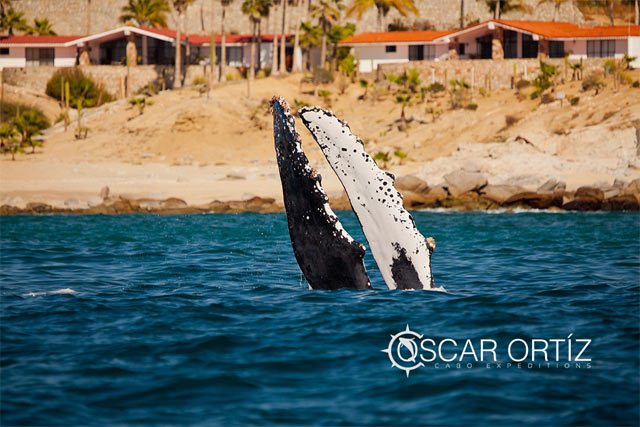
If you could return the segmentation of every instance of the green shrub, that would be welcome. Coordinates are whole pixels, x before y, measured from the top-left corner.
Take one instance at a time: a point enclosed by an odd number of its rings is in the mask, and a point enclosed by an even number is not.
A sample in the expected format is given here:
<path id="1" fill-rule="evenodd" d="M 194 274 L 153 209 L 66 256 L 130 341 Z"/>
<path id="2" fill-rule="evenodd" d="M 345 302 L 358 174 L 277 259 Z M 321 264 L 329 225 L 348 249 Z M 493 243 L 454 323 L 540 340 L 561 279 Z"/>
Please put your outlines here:
<path id="1" fill-rule="evenodd" d="M 35 107 L 29 106 L 19 103 L 4 101 L 2 104 L 2 123 L 6 123 L 11 121 L 15 117 L 25 113 L 33 111 L 36 116 L 38 116 L 38 123 L 46 123 L 46 126 L 42 129 L 49 127 L 49 121 L 41 110 Z"/>
<path id="2" fill-rule="evenodd" d="M 426 90 L 431 93 L 437 93 L 442 91 L 445 89 L 443 84 L 436 82 L 435 82 L 426 87 Z"/>
<path id="3" fill-rule="evenodd" d="M 478 107 L 479 106 L 475 103 L 471 103 L 466 106 L 466 108 L 467 110 L 476 111 Z"/>
<path id="4" fill-rule="evenodd" d="M 354 56 L 350 54 L 345 57 L 339 61 L 338 65 L 340 70 L 341 71 L 346 75 L 350 77 L 351 76 L 355 74 L 356 68 L 356 62 Z"/>
<path id="5" fill-rule="evenodd" d="M 312 79 L 313 83 L 318 84 L 328 84 L 334 82 L 334 76 L 332 71 L 321 68 L 314 68 L 312 75 Z"/>
<path id="6" fill-rule="evenodd" d="M 199 75 L 200 76 L 195 76 L 192 81 L 192 85 L 196 86 L 199 85 L 206 85 L 207 83 L 205 76 Z"/>
<path id="7" fill-rule="evenodd" d="M 407 153 L 399 149 L 397 149 L 394 151 L 394 155 L 399 158 L 401 159 L 405 159 L 407 157 Z"/>
<path id="8" fill-rule="evenodd" d="M 580 98 L 576 96 L 574 97 L 570 97 L 569 99 L 570 105 L 574 106 L 578 104 L 580 100 Z"/>
<path id="9" fill-rule="evenodd" d="M 95 83 L 90 76 L 85 75 L 79 68 L 73 67 L 63 68 L 56 71 L 47 83 L 46 90 L 46 94 L 58 100 L 62 100 L 62 92 L 64 83 L 69 82 L 69 87 L 70 97 L 69 101 L 72 108 L 76 108 L 80 99 L 83 107 L 88 108 L 98 106 L 104 103 L 111 102 L 113 98 L 105 89 Z"/>
<path id="10" fill-rule="evenodd" d="M 632 85 L 633 88 L 639 88 L 640 86 L 640 81 L 637 80 L 633 82 Z"/>
<path id="11" fill-rule="evenodd" d="M 528 87 L 532 84 L 531 83 L 529 80 L 521 79 L 516 82 L 516 89 L 520 90 Z"/>
<path id="12" fill-rule="evenodd" d="M 593 89 L 595 90 L 596 94 L 598 93 L 600 88 L 604 87 L 604 83 L 601 78 L 599 73 L 595 72 L 591 72 L 591 73 L 587 75 L 584 79 L 582 83 L 582 87 L 583 91 L 587 91 Z"/>
<path id="13" fill-rule="evenodd" d="M 391 158 L 388 152 L 378 152 L 374 155 L 373 159 L 376 161 L 381 161 L 386 163 L 387 162 L 391 160 Z"/>

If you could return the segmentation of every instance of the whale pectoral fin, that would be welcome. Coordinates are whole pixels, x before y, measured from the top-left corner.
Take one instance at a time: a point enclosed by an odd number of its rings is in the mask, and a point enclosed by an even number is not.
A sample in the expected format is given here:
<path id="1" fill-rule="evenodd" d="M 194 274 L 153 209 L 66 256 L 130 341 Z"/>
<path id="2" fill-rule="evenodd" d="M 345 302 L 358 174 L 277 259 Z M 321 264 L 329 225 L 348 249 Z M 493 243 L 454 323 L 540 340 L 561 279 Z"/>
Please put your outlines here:
<path id="1" fill-rule="evenodd" d="M 330 112 L 319 108 L 303 108 L 299 114 L 305 125 L 311 133 L 334 171 L 340 180 L 349 198 L 352 207 L 360 223 L 373 255 L 387 284 L 390 289 L 434 289 L 430 259 L 431 253 L 435 247 L 435 241 L 431 238 L 432 244 L 420 234 L 411 215 L 404 209 L 401 195 L 394 186 L 395 176 L 379 169 L 376 163 L 365 150 L 364 145 L 351 131 L 348 125 Z"/>
<path id="2" fill-rule="evenodd" d="M 328 198 L 321 185 L 321 176 L 311 167 L 302 147 L 300 138 L 295 128 L 295 120 L 289 111 L 289 106 L 283 98 L 273 98 L 272 105 L 275 149 L 282 186 L 289 231 L 295 257 L 311 288 L 316 289 L 336 289 L 341 288 L 372 289 L 364 264 L 365 247 L 353 239 L 342 226 L 328 204 Z"/>

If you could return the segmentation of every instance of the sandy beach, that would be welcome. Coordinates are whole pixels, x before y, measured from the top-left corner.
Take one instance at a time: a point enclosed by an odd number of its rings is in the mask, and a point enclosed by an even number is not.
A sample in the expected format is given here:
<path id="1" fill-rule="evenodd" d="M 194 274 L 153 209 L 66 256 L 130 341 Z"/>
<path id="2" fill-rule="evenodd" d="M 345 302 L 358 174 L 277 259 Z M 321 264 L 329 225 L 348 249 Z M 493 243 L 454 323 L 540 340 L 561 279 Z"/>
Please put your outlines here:
<path id="1" fill-rule="evenodd" d="M 178 198 L 190 205 L 202 205 L 213 201 L 245 200 L 256 196 L 274 199 L 281 204 L 282 196 L 274 151 L 269 101 L 276 94 L 284 96 L 294 109 L 301 105 L 318 105 L 329 108 L 349 123 L 354 133 L 360 136 L 370 154 L 387 153 L 390 160 L 378 162 L 398 177 L 413 175 L 425 181 L 432 188 L 446 186 L 443 176 L 458 170 L 482 174 L 490 185 L 509 185 L 532 191 L 550 179 L 565 182 L 567 191 L 584 186 L 608 187 L 618 180 L 625 185 L 640 177 L 638 130 L 640 123 L 640 90 L 625 84 L 616 90 L 610 84 L 596 96 L 593 91 L 583 92 L 578 81 L 568 83 L 555 89 L 581 98 L 576 106 L 560 101 L 543 104 L 513 90 L 502 90 L 482 96 L 475 94 L 476 111 L 449 108 L 449 97 L 443 92 L 407 108 L 408 128 L 399 130 L 400 106 L 387 95 L 376 101 L 359 99 L 365 91 L 356 84 L 350 84 L 342 95 L 335 85 L 320 87 L 331 92 L 329 97 L 314 96 L 312 84 L 301 83 L 302 75 L 254 80 L 251 99 L 246 97 L 246 82 L 240 81 L 215 87 L 208 96 L 194 87 L 158 93 L 142 113 L 122 100 L 86 111 L 82 123 L 90 129 L 87 140 L 76 140 L 73 133 L 74 121 L 66 132 L 60 122 L 43 135 L 44 145 L 33 154 L 19 155 L 14 162 L 6 154 L 0 161 L 0 205 L 24 208 L 30 203 L 43 203 L 54 207 L 76 209 L 91 207 L 102 203 L 101 189 L 108 187 L 112 197 L 157 199 Z M 298 119 L 297 127 L 310 162 L 322 174 L 324 188 L 331 198 L 340 198 L 342 188 L 309 133 Z M 59 114 L 57 102 L 23 88 L 7 87 L 7 97 L 38 106 L 53 119 Z M 636 80 L 640 75 L 637 70 L 631 73 Z M 383 94 L 387 82 L 379 85 Z"/>

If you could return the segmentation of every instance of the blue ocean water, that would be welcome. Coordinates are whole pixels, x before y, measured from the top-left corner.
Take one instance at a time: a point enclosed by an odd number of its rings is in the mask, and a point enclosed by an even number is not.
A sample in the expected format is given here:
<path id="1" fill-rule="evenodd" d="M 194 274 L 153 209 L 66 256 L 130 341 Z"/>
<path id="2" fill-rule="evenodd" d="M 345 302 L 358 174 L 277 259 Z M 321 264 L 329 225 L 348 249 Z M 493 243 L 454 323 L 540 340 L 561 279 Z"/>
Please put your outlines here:
<path id="1" fill-rule="evenodd" d="M 365 262 L 376 291 L 309 291 L 292 253 L 284 214 L 79 216 L 20 216 L 0 218 L 1 290 L 0 420 L 3 425 L 205 424 L 547 424 L 639 424 L 640 345 L 640 214 L 561 214 L 539 213 L 499 214 L 418 212 L 413 215 L 420 230 L 438 241 L 433 261 L 436 284 L 446 287 L 448 293 L 388 291 L 369 253 Z M 499 343 L 498 361 L 503 365 L 481 363 L 426 365 L 409 374 L 392 367 L 385 350 L 392 335 L 407 327 L 436 340 L 493 339 Z M 592 339 L 587 351 L 590 363 L 508 366 L 505 345 L 513 339 L 565 339 L 573 332 L 573 339 Z M 340 212 L 344 226 L 358 240 L 367 244 L 352 212 Z"/>

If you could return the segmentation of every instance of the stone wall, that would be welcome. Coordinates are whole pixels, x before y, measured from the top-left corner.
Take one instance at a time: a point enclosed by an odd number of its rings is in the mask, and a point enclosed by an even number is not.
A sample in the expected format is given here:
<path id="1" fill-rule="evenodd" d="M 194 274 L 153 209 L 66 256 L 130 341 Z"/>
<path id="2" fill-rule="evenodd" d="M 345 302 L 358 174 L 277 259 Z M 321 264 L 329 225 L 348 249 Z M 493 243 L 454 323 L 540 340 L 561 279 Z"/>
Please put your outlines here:
<path id="1" fill-rule="evenodd" d="M 9 84 L 33 89 L 44 93 L 47 82 L 58 68 L 51 66 L 39 66 L 41 67 L 10 68 L 4 69 L 4 79 Z M 163 88 L 163 80 L 165 88 L 170 88 L 173 80 L 173 66 L 142 66 L 130 67 L 129 72 L 130 91 L 134 93 L 150 83 L 154 83 L 159 88 Z M 100 66 L 85 66 L 79 67 L 84 73 L 90 75 L 97 83 L 101 85 L 110 93 L 116 97 L 122 97 L 122 84 L 127 75 L 127 68 L 123 66 L 116 66 L 102 65 Z M 190 85 L 195 77 L 205 75 L 205 67 L 198 65 L 187 66 L 184 80 L 185 84 Z"/>
<path id="2" fill-rule="evenodd" d="M 48 17 L 57 34 L 91 34 L 111 29 L 120 25 L 119 18 L 123 6 L 127 4 L 129 0 L 13 0 L 13 6 L 24 13 L 30 24 L 34 18 Z M 385 25 L 399 18 L 408 25 L 426 23 L 438 29 L 458 28 L 460 20 L 460 1 L 444 0 L 414 0 L 420 15 L 410 15 L 405 18 L 391 10 L 385 19 Z M 556 9 L 553 2 L 540 3 L 539 0 L 523 0 L 525 11 L 512 11 L 502 16 L 506 19 L 527 19 L 551 21 L 555 16 L 556 21 L 584 22 L 584 17 L 572 2 L 564 2 Z M 188 33 L 206 33 L 210 31 L 213 17 L 214 27 L 219 31 L 221 11 L 221 6 L 219 0 L 195 0 L 194 4 L 188 8 L 185 23 Z M 241 11 L 241 2 L 237 1 L 227 8 L 226 31 L 246 33 L 251 31 L 249 20 Z M 490 19 L 494 16 L 486 4 L 485 0 L 465 0 L 465 23 Z M 360 21 L 356 21 L 355 17 L 346 19 L 356 24 L 358 32 L 378 30 L 375 8 L 364 13 Z M 264 33 L 273 33 L 273 14 L 271 18 L 264 21 L 262 27 Z M 173 12 L 168 19 L 169 28 L 176 28 L 177 17 Z M 288 8 L 290 17 L 297 17 L 297 11 L 295 7 Z M 308 8 L 308 0 L 302 0 L 303 14 Z"/>
<path id="3" fill-rule="evenodd" d="M 488 90 L 511 88 L 515 65 L 515 81 L 522 79 L 530 80 L 536 77 L 540 68 L 539 59 L 533 59 L 474 60 L 422 61 L 416 61 L 400 64 L 383 64 L 379 66 L 380 77 L 387 74 L 400 74 L 406 69 L 415 68 L 420 72 L 422 83 L 426 85 L 436 82 L 446 85 L 448 81 L 462 78 L 476 90 L 482 87 Z M 585 75 L 594 70 L 602 71 L 606 58 L 590 58 L 583 61 Z M 565 75 L 565 65 L 563 57 L 544 60 L 558 67 L 558 71 L 561 78 Z M 567 75 L 570 79 L 572 74 L 571 69 L 567 69 Z"/>

